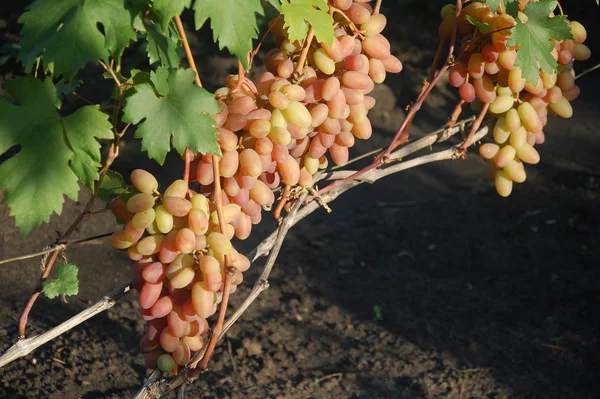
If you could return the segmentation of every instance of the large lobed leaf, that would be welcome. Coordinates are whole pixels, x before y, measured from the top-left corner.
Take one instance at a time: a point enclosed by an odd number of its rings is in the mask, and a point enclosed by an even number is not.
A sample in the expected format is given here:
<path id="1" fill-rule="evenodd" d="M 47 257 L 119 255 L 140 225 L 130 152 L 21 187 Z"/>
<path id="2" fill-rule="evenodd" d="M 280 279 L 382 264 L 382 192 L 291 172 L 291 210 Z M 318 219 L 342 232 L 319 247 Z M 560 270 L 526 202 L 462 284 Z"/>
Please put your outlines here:
<path id="1" fill-rule="evenodd" d="M 113 138 L 111 126 L 106 115 L 100 111 L 98 106 L 86 106 L 63 118 L 59 113 L 57 107 L 59 103 L 55 86 L 49 78 L 42 82 L 32 77 L 19 77 L 3 84 L 3 89 L 21 105 L 16 105 L 0 97 L 0 155 L 16 145 L 20 147 L 19 152 L 0 165 L 0 187 L 5 189 L 3 203 L 10 207 L 10 215 L 15 217 L 16 224 L 21 230 L 21 235 L 25 236 L 42 222 L 47 222 L 52 212 L 61 213 L 65 195 L 74 200 L 77 199 L 79 187 L 76 181 L 80 180 L 91 189 L 98 178 L 97 166 L 100 166 L 100 145 L 95 138 Z"/>
<path id="2" fill-rule="evenodd" d="M 171 148 L 171 144 L 180 154 L 184 154 L 186 147 L 195 152 L 220 154 L 214 120 L 209 114 L 215 114 L 221 112 L 212 94 L 193 84 L 195 73 L 190 69 L 183 69 L 167 72 L 166 67 L 160 67 L 157 72 L 151 74 L 152 85 L 148 83 L 142 83 L 135 86 L 136 93 L 127 98 L 124 112 L 123 121 L 138 125 L 134 137 L 142 139 L 142 149 L 148 152 L 149 157 L 162 164 Z M 156 95 L 155 88 L 160 92 L 160 98 Z"/>
<path id="3" fill-rule="evenodd" d="M 571 30 L 566 20 L 566 16 L 549 16 L 556 8 L 557 2 L 553 0 L 541 0 L 536 3 L 529 2 L 524 11 L 528 18 L 527 23 L 522 23 L 517 17 L 517 25 L 511 30 L 511 37 L 507 44 L 509 46 L 519 46 L 515 65 L 521 67 L 523 77 L 529 82 L 535 85 L 539 78 L 540 67 L 544 72 L 553 73 L 557 70 L 558 64 L 552 55 L 554 43 L 551 39 L 559 40 L 572 39 Z"/>
<path id="4" fill-rule="evenodd" d="M 333 25 L 334 23 L 333 18 L 329 15 L 327 3 L 323 0 L 282 0 L 281 13 L 284 17 L 284 28 L 287 28 L 288 37 L 291 42 L 304 40 L 307 34 L 309 24 L 314 30 L 315 37 L 318 41 L 331 45 L 333 41 L 334 33 Z"/>
<path id="5" fill-rule="evenodd" d="M 200 29 L 209 18 L 211 21 L 211 26 L 215 42 L 218 42 L 220 49 L 226 48 L 241 61 L 244 68 L 248 69 L 248 54 L 252 49 L 252 40 L 258 38 L 258 30 L 256 14 L 264 15 L 264 12 L 260 0 L 197 0 L 194 5 L 196 29 Z"/>
<path id="6" fill-rule="evenodd" d="M 31 68 L 38 57 L 42 57 L 46 70 L 52 71 L 58 76 L 70 79 L 89 61 L 108 60 L 109 55 L 118 60 L 130 40 L 136 40 L 136 35 L 132 25 L 133 11 L 126 8 L 126 0 L 35 0 L 18 21 L 24 25 L 20 33 L 23 37 L 22 46 L 19 56 L 23 61 L 27 68 Z M 98 23 L 102 25 L 103 34 L 98 27 Z"/>

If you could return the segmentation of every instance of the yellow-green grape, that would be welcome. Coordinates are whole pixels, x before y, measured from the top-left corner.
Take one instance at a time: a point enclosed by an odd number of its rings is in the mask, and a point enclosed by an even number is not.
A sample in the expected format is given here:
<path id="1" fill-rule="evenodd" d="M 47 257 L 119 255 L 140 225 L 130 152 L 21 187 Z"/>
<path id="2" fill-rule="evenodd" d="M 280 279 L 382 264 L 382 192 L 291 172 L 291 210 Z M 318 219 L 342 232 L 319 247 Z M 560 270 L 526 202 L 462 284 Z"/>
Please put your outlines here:
<path id="1" fill-rule="evenodd" d="M 132 196 L 127 202 L 127 210 L 133 213 L 138 213 L 143 212 L 153 207 L 155 203 L 155 199 L 151 194 L 143 193 L 139 193 Z"/>
<path id="2" fill-rule="evenodd" d="M 291 101 L 286 109 L 281 112 L 287 121 L 301 128 L 307 128 L 311 125 L 312 119 L 311 114 L 303 104 L 297 101 Z"/>
<path id="3" fill-rule="evenodd" d="M 519 159 L 528 164 L 535 164 L 539 163 L 540 159 L 540 155 L 531 144 L 525 143 L 517 151 L 517 155 Z"/>
<path id="4" fill-rule="evenodd" d="M 503 169 L 506 174 L 509 178 L 511 180 L 517 183 L 523 183 L 526 179 L 526 174 L 523 163 L 517 160 L 512 160 Z"/>
<path id="5" fill-rule="evenodd" d="M 231 252 L 232 248 L 232 245 L 230 241 L 224 234 L 217 232 L 211 232 L 207 237 L 207 243 L 210 249 L 218 253 L 225 255 Z"/>
<path id="6" fill-rule="evenodd" d="M 180 179 L 175 181 L 165 190 L 164 194 L 165 198 L 167 196 L 183 198 L 186 196 L 188 190 L 188 186 L 186 182 L 184 180 Z"/>
<path id="7" fill-rule="evenodd" d="M 519 105 L 518 110 L 519 115 L 522 122 L 525 127 L 528 131 L 534 132 L 538 132 L 543 129 L 543 125 L 538 116 L 537 112 L 529 102 L 524 102 Z"/>
<path id="8" fill-rule="evenodd" d="M 570 118 L 573 114 L 573 110 L 571 105 L 569 101 L 562 95 L 559 100 L 554 103 L 550 103 L 550 107 L 555 113 L 561 117 L 566 118 Z"/>
<path id="9" fill-rule="evenodd" d="M 494 159 L 495 163 L 498 168 L 502 168 L 512 160 L 514 159 L 517 152 L 515 148 L 510 145 L 505 145 L 507 146 L 502 147 Z"/>
<path id="10" fill-rule="evenodd" d="M 500 195 L 503 197 L 507 197 L 512 193 L 513 183 L 505 172 L 501 170 L 498 170 L 495 177 L 495 186 L 498 193 Z"/>
<path id="11" fill-rule="evenodd" d="M 232 203 L 223 206 L 223 218 L 225 223 L 231 223 L 235 221 L 239 216 L 241 212 L 241 207 L 237 204 Z M 211 222 L 215 224 L 219 224 L 219 218 L 216 210 L 211 213 Z"/>
<path id="12" fill-rule="evenodd" d="M 156 214 L 154 209 L 151 208 L 143 212 L 136 213 L 130 222 L 134 228 L 139 229 L 146 229 L 155 219 Z"/>
<path id="13" fill-rule="evenodd" d="M 502 114 L 506 112 L 512 108 L 514 104 L 514 98 L 511 96 L 507 96 L 501 95 L 503 96 L 499 96 L 490 104 L 489 109 L 492 113 L 498 114 Z"/>
<path id="14" fill-rule="evenodd" d="M 173 228 L 174 220 L 173 215 L 167 211 L 163 205 L 159 205 L 156 209 L 156 214 L 155 219 L 157 228 L 161 233 L 166 234 L 170 232 Z"/>
<path id="15" fill-rule="evenodd" d="M 141 169 L 135 169 L 131 174 L 131 178 L 132 182 L 136 189 L 143 193 L 151 194 L 158 189 L 158 183 L 156 179 L 153 175 L 146 171 Z"/>
<path id="16" fill-rule="evenodd" d="M 192 208 L 201 210 L 208 215 L 209 211 L 209 202 L 207 197 L 201 194 L 196 194 L 191 197 Z"/>
<path id="17" fill-rule="evenodd" d="M 324 49 L 320 48 L 314 52 L 314 58 L 315 64 L 319 70 L 321 70 L 324 74 L 329 75 L 333 74 L 335 71 L 335 63 L 333 59 L 326 53 Z"/>

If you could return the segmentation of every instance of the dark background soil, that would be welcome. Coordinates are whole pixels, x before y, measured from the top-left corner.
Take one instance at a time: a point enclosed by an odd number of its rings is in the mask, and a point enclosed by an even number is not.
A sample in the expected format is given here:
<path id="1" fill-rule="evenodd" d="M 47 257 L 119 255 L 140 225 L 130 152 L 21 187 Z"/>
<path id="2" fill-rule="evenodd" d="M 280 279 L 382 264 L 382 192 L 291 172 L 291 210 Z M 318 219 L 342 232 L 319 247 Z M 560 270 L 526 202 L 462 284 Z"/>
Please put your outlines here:
<path id="1" fill-rule="evenodd" d="M 552 118 L 546 132 L 549 140 L 541 147 L 542 163 L 528 170 L 528 182 L 517 186 L 509 199 L 500 198 L 485 177 L 485 165 L 473 150 L 466 161 L 446 162 L 411 170 L 373 185 L 357 188 L 333 203 L 331 216 L 320 210 L 291 230 L 270 281 L 272 287 L 259 298 L 218 347 L 209 372 L 188 389 L 191 398 L 600 398 L 599 349 L 600 270 L 599 145 L 600 71 L 581 78 L 582 96 L 574 104 L 575 116 L 571 121 Z M 139 355 L 138 342 L 144 330 L 135 294 L 128 295 L 113 308 L 0 370 L 0 398 L 131 398 L 147 376 Z M 377 130 L 370 142 L 359 145 L 354 154 L 381 146 L 392 136 L 404 116 L 403 107 L 414 98 L 435 50 L 438 15 L 431 3 L 418 2 L 406 7 L 383 1 L 390 24 L 386 31 L 395 53 L 405 62 L 405 71 L 377 88 L 378 107 L 370 114 Z M 68 249 L 69 261 L 80 266 L 80 294 L 66 303 L 41 298 L 31 314 L 28 335 L 45 331 L 82 310 L 128 279 L 130 261 L 100 240 Z M 0 266 L 0 352 L 16 341 L 18 317 L 41 272 L 38 259 Z M 79 203 L 67 202 L 63 213 L 22 241 L 5 207 L 0 210 L 0 259 L 35 251 L 53 242 L 55 231 L 64 231 L 81 209 L 88 194 L 83 190 Z M 445 83 L 436 89 L 419 115 L 413 136 L 441 126 L 456 98 Z M 598 10 L 591 0 L 562 3 L 573 18 L 585 22 L 595 55 L 581 70 L 600 61 Z M 236 63 L 223 56 L 203 58 L 198 52 L 204 81 L 215 87 Z M 135 144 L 130 142 L 116 167 L 125 174 L 139 166 L 159 171 L 158 166 L 144 161 Z M 110 215 L 99 215 L 81 224 L 75 237 L 84 237 L 117 229 Z M 233 298 L 230 310 L 240 303 L 260 271 L 261 261 L 245 274 L 245 281 Z M 267 216 L 250 240 L 238 244 L 240 250 L 248 251 L 275 227 Z M 9 41 L 17 12 L 4 12 L 0 24 L 2 40 Z M 180 165 L 172 160 L 159 174 L 165 182 L 180 175 Z M 106 87 L 99 83 L 86 90 L 99 96 Z M 381 308 L 382 320 L 376 317 L 375 307 Z"/>

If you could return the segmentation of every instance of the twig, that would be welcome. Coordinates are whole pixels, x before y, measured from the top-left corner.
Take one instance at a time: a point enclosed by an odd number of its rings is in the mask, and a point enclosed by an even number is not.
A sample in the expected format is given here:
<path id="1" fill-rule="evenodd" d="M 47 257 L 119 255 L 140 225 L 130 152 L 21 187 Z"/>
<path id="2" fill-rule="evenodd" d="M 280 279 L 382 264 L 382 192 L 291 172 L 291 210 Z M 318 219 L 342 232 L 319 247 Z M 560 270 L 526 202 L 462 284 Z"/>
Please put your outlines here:
<path id="1" fill-rule="evenodd" d="M 578 79 L 598 69 L 600 69 L 600 63 L 596 65 L 583 71 L 575 76 L 575 79 Z"/>
<path id="2" fill-rule="evenodd" d="M 102 67 L 106 71 L 110 74 L 115 82 L 115 83 L 119 88 L 123 85 L 122 84 L 112 68 L 112 66 L 107 66 L 104 62 L 100 61 L 99 62 L 99 63 Z"/>
<path id="3" fill-rule="evenodd" d="M 316 378 L 314 382 L 316 383 L 314 384 L 319 384 L 324 381 L 330 379 L 330 378 L 343 377 L 343 373 L 339 372 L 337 372 L 325 376 L 321 378 Z"/>
<path id="4" fill-rule="evenodd" d="M 174 20 L 176 24 L 178 32 L 182 40 L 182 44 L 185 52 L 187 61 L 190 65 L 190 67 L 195 73 L 195 79 L 194 81 L 197 86 L 202 87 L 201 79 L 196 66 L 187 37 L 186 33 L 179 15 L 174 16 Z"/>
<path id="5" fill-rule="evenodd" d="M 23 260 L 33 258 L 39 256 L 45 255 L 53 252 L 62 250 L 68 247 L 87 242 L 110 236 L 114 232 L 109 232 L 98 235 L 75 240 L 61 244 L 55 245 L 46 250 L 34 253 L 19 256 L 3 260 L 0 261 L 0 265 L 5 264 L 11 262 Z"/>
<path id="6" fill-rule="evenodd" d="M 110 308 L 130 290 L 132 282 L 129 281 L 106 295 L 95 304 L 48 331 L 40 335 L 25 339 L 20 340 L 5 352 L 0 358 L 0 368 L 17 359 L 27 355 L 40 346 L 50 341 L 96 315 Z"/>
<path id="7" fill-rule="evenodd" d="M 304 67 L 304 64 L 306 60 L 312 41 L 314 37 L 314 28 L 311 26 L 309 30 L 307 35 L 305 44 L 303 49 L 298 59 L 297 64 L 296 72 L 298 75 L 302 75 Z"/>

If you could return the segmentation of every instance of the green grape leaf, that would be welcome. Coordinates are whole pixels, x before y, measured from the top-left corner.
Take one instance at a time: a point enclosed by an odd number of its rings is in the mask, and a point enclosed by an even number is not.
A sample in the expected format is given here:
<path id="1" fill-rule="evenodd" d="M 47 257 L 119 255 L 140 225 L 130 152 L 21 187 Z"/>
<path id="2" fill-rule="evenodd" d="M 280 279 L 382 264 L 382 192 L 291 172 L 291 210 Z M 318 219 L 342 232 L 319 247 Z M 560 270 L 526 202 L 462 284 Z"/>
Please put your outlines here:
<path id="1" fill-rule="evenodd" d="M 551 53 L 554 48 L 554 43 L 550 39 L 561 40 L 572 38 L 571 30 L 566 20 L 566 16 L 557 16 L 550 18 L 549 14 L 555 10 L 558 3 L 554 0 L 541 0 L 535 3 L 529 2 L 524 11 L 528 18 L 527 23 L 523 23 L 517 18 L 517 25 L 511 29 L 511 37 L 506 46 L 520 46 L 515 64 L 521 68 L 523 77 L 529 82 L 535 85 L 539 78 L 540 67 L 545 72 L 552 73 L 556 71 L 558 64 Z"/>
<path id="2" fill-rule="evenodd" d="M 122 175 L 115 171 L 109 169 L 106 173 L 101 183 L 97 194 L 100 199 L 106 201 L 113 197 L 119 196 L 125 193 L 128 187 L 123 178 Z"/>
<path id="3" fill-rule="evenodd" d="M 152 6 L 152 14 L 155 19 L 159 22 L 163 30 L 167 30 L 169 24 L 175 15 L 179 15 L 183 12 L 184 8 L 190 8 L 190 0 L 154 0 Z"/>
<path id="4" fill-rule="evenodd" d="M 112 137 L 106 115 L 99 111 L 98 106 L 85 106 L 69 116 L 61 117 L 58 111 L 59 102 L 56 89 L 50 78 L 42 81 L 29 76 L 16 78 L 3 84 L 3 89 L 20 104 L 16 105 L 0 97 L 0 155 L 14 147 L 19 146 L 19 151 L 0 165 L 0 187 L 5 189 L 3 202 L 10 208 L 10 216 L 14 216 L 16 225 L 20 228 L 22 238 L 43 222 L 47 222 L 52 212 L 61 213 L 65 195 L 74 200 L 78 198 L 79 187 L 77 183 L 79 176 L 87 184 L 97 177 L 97 172 L 91 172 L 92 165 L 82 165 L 100 159 L 99 144 L 95 141 L 95 137 Z"/>
<path id="5" fill-rule="evenodd" d="M 496 12 L 502 3 L 504 5 L 507 13 L 513 16 L 516 16 L 516 13 L 519 11 L 518 6 L 518 0 L 486 0 L 485 2 L 488 7 L 493 11 Z M 516 5 L 516 12 L 514 12 L 515 7 Z"/>
<path id="6" fill-rule="evenodd" d="M 284 28 L 288 28 L 288 37 L 291 42 L 296 41 L 301 41 L 306 37 L 308 30 L 308 25 L 313 27 L 316 39 L 321 42 L 331 45 L 333 41 L 334 33 L 333 25 L 334 23 L 333 18 L 329 15 L 327 3 L 323 0 L 282 0 L 281 13 L 284 17 Z"/>
<path id="7" fill-rule="evenodd" d="M 65 296 L 77 295 L 79 291 L 78 266 L 71 264 L 62 264 L 57 266 L 57 273 L 58 275 L 56 279 L 47 280 L 42 283 L 43 288 L 42 291 L 48 298 L 52 299 L 60 295 Z"/>
<path id="8" fill-rule="evenodd" d="M 95 139 L 113 139 L 112 124 L 107 120 L 107 115 L 101 112 L 98 106 L 88 106 L 79 109 L 67 117 L 63 119 L 64 127 L 67 139 L 73 153 L 70 166 L 81 182 L 93 192 L 95 181 L 99 179 L 98 170 L 101 166 L 101 162 L 100 152 L 101 144 Z"/>
<path id="9" fill-rule="evenodd" d="M 194 5 L 196 30 L 203 26 L 207 19 L 211 19 L 211 27 L 213 31 L 213 40 L 218 43 L 220 49 L 227 48 L 229 52 L 238 58 L 245 69 L 248 69 L 248 54 L 253 49 L 252 44 L 252 40 L 258 38 L 258 30 L 256 14 L 264 15 L 264 11 L 261 4 L 260 0 L 205 0 L 201 1 L 196 1 Z"/>
<path id="10" fill-rule="evenodd" d="M 171 69 L 177 69 L 180 65 L 181 60 L 177 52 L 177 49 L 179 45 L 179 35 L 169 27 L 165 33 L 159 25 L 154 24 L 154 25 L 147 26 L 147 33 L 146 37 L 147 43 L 147 52 L 150 64 L 159 63 L 163 66 L 167 66 Z"/>
<path id="11" fill-rule="evenodd" d="M 146 83 L 135 86 L 136 93 L 127 98 L 124 112 L 123 121 L 138 125 L 134 137 L 142 139 L 142 149 L 148 152 L 149 157 L 162 164 L 172 145 L 182 155 L 187 147 L 194 152 L 221 154 L 217 141 L 217 132 L 214 126 L 215 120 L 208 114 L 215 114 L 221 112 L 212 94 L 193 84 L 195 73 L 190 69 L 180 69 L 170 72 L 167 80 L 168 90 L 165 95 L 158 98 L 152 85 Z M 154 74 L 155 84 L 161 85 L 159 75 Z"/>
<path id="12" fill-rule="evenodd" d="M 276 10 L 280 12 L 281 10 L 281 0 L 267 0 L 269 4 L 271 4 Z"/>
<path id="13" fill-rule="evenodd" d="M 164 67 L 160 67 L 155 71 L 150 71 L 150 79 L 155 88 L 159 95 L 164 96 L 168 95 L 169 89 L 169 85 L 168 80 L 169 76 L 169 72 L 168 68 Z"/>
<path id="14" fill-rule="evenodd" d="M 75 0 L 36 0 L 21 17 L 18 21 L 24 25 L 20 33 L 23 37 L 21 50 L 19 56 L 28 70 L 32 68 L 38 58 L 42 58 L 46 71 L 50 71 L 69 80 L 89 61 L 108 60 L 109 55 L 118 60 L 123 50 L 131 40 L 136 40 L 136 35 L 132 25 L 132 17 L 123 0 L 99 0 L 95 1 Z M 97 24 L 102 24 L 102 31 L 98 28 Z"/>
<path id="15" fill-rule="evenodd" d="M 487 23 L 476 20 L 475 18 L 470 15 L 466 15 L 466 19 L 473 25 L 478 28 L 480 32 L 484 33 L 488 33 L 490 30 L 490 25 Z"/>

